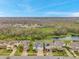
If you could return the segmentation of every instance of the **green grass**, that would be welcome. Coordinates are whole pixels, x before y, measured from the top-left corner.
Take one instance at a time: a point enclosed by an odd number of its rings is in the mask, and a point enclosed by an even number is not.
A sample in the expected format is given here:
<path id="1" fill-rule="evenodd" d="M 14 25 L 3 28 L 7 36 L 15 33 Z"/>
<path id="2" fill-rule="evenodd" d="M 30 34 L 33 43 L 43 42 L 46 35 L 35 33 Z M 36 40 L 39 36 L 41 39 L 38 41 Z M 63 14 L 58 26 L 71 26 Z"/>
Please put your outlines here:
<path id="1" fill-rule="evenodd" d="M 17 50 L 14 55 L 17 56 L 21 56 L 21 55 L 23 51 L 23 46 L 19 45 L 17 48 Z"/>
<path id="2" fill-rule="evenodd" d="M 56 49 L 52 52 L 53 56 L 67 56 L 66 52 L 64 50 L 60 50 Z"/>
<path id="3" fill-rule="evenodd" d="M 40 28 L 42 29 L 37 28 L 40 30 L 46 32 L 51 32 L 57 29 L 53 28 Z"/>
<path id="4" fill-rule="evenodd" d="M 34 50 L 29 50 L 28 52 L 28 56 L 36 56 L 36 51 Z"/>
<path id="5" fill-rule="evenodd" d="M 13 52 L 11 50 L 1 49 L 0 50 L 0 56 L 7 56 L 11 54 L 9 53 Z"/>
<path id="6" fill-rule="evenodd" d="M 14 55 L 17 56 L 21 56 L 22 52 L 18 50 L 17 50 Z"/>
<path id="7" fill-rule="evenodd" d="M 29 50 L 26 52 L 28 52 L 28 56 L 36 56 L 36 50 L 33 50 L 33 42 L 31 40 L 31 44 L 29 46 Z"/>

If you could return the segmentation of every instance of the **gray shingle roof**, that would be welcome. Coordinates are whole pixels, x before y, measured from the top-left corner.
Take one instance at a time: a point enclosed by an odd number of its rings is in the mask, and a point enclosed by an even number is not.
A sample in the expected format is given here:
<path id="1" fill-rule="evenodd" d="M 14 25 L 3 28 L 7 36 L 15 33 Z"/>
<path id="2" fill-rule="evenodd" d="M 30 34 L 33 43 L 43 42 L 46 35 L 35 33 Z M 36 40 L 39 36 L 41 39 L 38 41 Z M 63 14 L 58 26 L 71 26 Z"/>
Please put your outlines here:
<path id="1" fill-rule="evenodd" d="M 72 42 L 70 45 L 71 49 L 74 50 L 78 51 L 79 49 L 79 42 Z"/>

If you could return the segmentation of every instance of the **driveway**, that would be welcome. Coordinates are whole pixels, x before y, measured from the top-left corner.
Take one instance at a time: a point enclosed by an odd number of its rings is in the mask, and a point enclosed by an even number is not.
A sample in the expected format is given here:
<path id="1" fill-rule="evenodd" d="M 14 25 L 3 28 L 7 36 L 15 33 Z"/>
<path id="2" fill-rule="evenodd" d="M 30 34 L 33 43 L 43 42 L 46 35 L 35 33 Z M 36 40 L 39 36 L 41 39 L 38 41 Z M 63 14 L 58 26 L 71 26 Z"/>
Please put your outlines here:
<path id="1" fill-rule="evenodd" d="M 21 56 L 28 56 L 28 55 L 27 51 L 24 50 Z"/>
<path id="2" fill-rule="evenodd" d="M 43 50 L 38 50 L 37 55 L 38 56 L 44 56 Z"/>

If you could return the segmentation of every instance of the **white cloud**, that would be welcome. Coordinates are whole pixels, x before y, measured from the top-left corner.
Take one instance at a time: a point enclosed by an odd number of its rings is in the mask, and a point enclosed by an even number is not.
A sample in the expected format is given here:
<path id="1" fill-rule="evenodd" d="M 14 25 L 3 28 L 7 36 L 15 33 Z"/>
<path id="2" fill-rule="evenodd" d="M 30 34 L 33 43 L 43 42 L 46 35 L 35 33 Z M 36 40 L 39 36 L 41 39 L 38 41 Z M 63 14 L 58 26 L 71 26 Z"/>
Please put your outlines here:
<path id="1" fill-rule="evenodd" d="M 79 17 L 79 12 L 58 12 L 48 11 L 47 13 L 46 11 L 44 15 L 49 16 L 55 16 L 68 17 Z"/>
<path id="2" fill-rule="evenodd" d="M 45 13 L 48 15 L 53 14 L 67 14 L 67 12 L 56 12 L 50 11 Z"/>
<path id="3" fill-rule="evenodd" d="M 6 12 L 2 11 L 0 11 L 0 17 L 5 17 L 10 15 Z"/>
<path id="4" fill-rule="evenodd" d="M 79 17 L 79 12 L 74 12 L 76 13 L 73 13 L 69 16 L 75 17 Z"/>
<path id="5" fill-rule="evenodd" d="M 0 12 L 0 17 L 3 17 L 5 15 L 4 12 Z"/>

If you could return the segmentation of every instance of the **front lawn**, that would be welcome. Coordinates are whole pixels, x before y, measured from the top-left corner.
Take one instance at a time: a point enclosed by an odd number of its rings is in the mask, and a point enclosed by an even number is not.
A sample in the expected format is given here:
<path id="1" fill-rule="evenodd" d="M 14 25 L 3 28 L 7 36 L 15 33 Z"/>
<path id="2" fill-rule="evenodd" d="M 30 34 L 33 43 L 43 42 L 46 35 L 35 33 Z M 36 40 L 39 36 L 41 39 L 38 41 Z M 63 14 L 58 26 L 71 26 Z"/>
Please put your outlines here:
<path id="1" fill-rule="evenodd" d="M 10 50 L 4 49 L 0 49 L 0 56 L 9 56 L 12 51 Z"/>
<path id="2" fill-rule="evenodd" d="M 29 48 L 27 52 L 28 52 L 28 56 L 36 56 L 36 50 L 33 50 L 33 42 L 31 42 L 31 45 L 30 43 Z"/>
<path id="3" fill-rule="evenodd" d="M 14 55 L 17 56 L 21 56 L 21 55 L 23 51 L 23 46 L 21 45 L 20 44 L 17 48 L 17 50 Z"/>
<path id="4" fill-rule="evenodd" d="M 28 50 L 28 56 L 36 56 L 37 55 L 35 50 Z"/>

